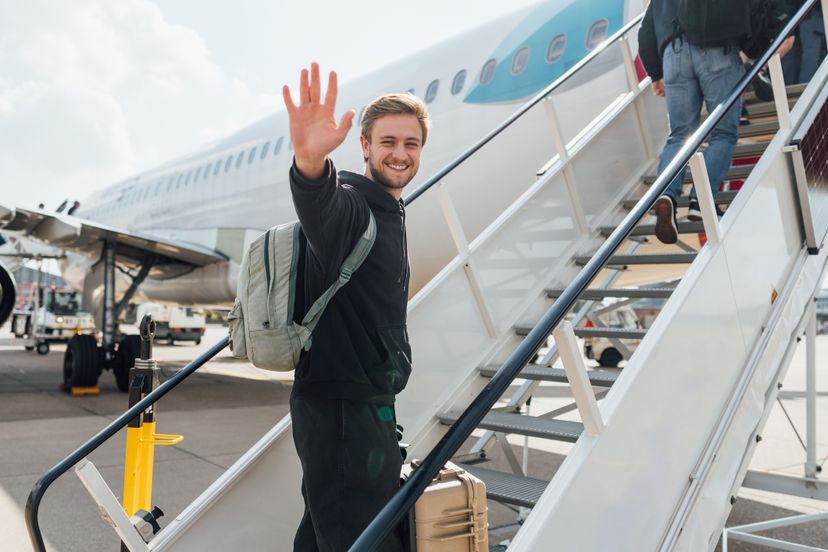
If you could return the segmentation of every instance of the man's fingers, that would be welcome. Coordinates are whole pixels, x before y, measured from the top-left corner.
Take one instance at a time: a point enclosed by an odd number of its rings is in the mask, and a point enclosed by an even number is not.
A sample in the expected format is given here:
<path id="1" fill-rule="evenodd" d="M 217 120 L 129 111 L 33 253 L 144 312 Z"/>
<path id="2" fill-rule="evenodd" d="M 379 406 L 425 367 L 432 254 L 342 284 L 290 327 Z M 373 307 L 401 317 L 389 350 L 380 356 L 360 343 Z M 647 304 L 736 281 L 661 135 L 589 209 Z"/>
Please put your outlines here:
<path id="1" fill-rule="evenodd" d="M 309 95 L 309 91 L 310 87 L 308 79 L 308 70 L 304 68 L 301 72 L 300 78 L 299 101 L 300 105 L 304 105 L 308 103 L 310 99 Z"/>
<path id="2" fill-rule="evenodd" d="M 343 115 L 338 126 L 339 132 L 343 139 L 347 134 L 352 126 L 355 115 L 355 111 L 351 110 Z"/>
<path id="3" fill-rule="evenodd" d="M 287 110 L 289 114 L 293 114 L 296 108 L 291 96 L 289 88 L 287 85 L 284 85 L 282 90 L 283 94 L 283 99 Z"/>
<path id="4" fill-rule="evenodd" d="M 335 106 L 337 98 L 338 90 L 337 76 L 335 71 L 329 72 L 328 86 L 325 99 L 325 105 L 329 106 L 333 110 Z"/>
<path id="5" fill-rule="evenodd" d="M 321 95 L 321 84 L 320 80 L 319 67 L 317 63 L 312 63 L 311 67 L 310 88 L 310 101 L 314 103 L 319 103 Z"/>

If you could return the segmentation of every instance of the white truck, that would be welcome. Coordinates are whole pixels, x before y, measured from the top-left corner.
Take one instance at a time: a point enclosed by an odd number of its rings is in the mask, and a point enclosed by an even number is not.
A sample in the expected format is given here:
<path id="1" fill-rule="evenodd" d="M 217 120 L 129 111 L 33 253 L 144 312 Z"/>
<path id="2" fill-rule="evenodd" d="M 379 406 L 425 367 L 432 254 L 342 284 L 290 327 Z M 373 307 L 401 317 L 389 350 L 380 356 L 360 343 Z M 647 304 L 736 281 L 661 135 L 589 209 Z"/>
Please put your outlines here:
<path id="1" fill-rule="evenodd" d="M 68 342 L 71 337 L 78 334 L 95 335 L 96 329 L 94 318 L 92 314 L 81 310 L 80 297 L 79 292 L 51 287 L 47 288 L 41 287 L 37 289 L 37 297 L 32 297 L 32 301 L 12 313 L 12 332 L 16 338 L 26 340 L 25 347 L 28 350 L 36 349 L 39 354 L 49 353 L 49 342 Z"/>
<path id="2" fill-rule="evenodd" d="M 151 314 L 156 325 L 155 340 L 166 341 L 167 344 L 172 345 L 177 341 L 194 341 L 196 345 L 200 344 L 205 331 L 206 321 L 203 315 L 194 313 L 193 309 L 188 307 L 176 307 L 155 303 L 143 303 L 136 308 L 136 323 L 139 323 L 145 314 Z"/>

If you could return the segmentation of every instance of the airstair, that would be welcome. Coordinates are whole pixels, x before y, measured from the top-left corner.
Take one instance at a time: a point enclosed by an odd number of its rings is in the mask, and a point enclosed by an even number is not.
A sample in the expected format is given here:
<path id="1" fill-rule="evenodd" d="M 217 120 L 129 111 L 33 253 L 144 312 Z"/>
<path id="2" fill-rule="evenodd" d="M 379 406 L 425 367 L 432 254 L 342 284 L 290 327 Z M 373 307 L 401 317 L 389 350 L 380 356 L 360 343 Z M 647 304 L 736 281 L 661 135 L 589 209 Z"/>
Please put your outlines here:
<path id="1" fill-rule="evenodd" d="M 409 303 L 409 332 L 415 359 L 412 378 L 397 402 L 397 416 L 412 444 L 408 456 L 425 460 L 353 547 L 369 551 L 406 512 L 438 468 L 451 458 L 486 481 L 490 501 L 518 510 L 522 523 L 508 550 L 615 550 L 701 550 L 715 547 L 797 342 L 813 312 L 811 305 L 825 273 L 828 205 L 820 176 L 828 166 L 822 137 L 828 116 L 828 65 L 823 64 L 808 87 L 783 87 L 776 42 L 729 98 L 732 104 L 767 61 L 773 78 L 775 101 L 747 100 L 751 123 L 742 127 L 732 167 L 715 201 L 710 193 L 699 148 L 723 112 L 722 106 L 712 112 L 662 175 L 654 174 L 666 127 L 663 100 L 652 95 L 648 79 L 639 79 L 631 44 L 640 18 L 636 18 L 467 152 L 408 197 L 410 216 L 417 216 L 418 204 L 442 210 L 446 235 L 458 253 Z M 301 475 L 286 416 L 146 545 L 132 544 L 133 550 L 262 550 L 291 541 L 302 512 Z M 486 149 L 501 132 L 528 117 L 547 125 L 550 157 L 538 167 L 532 183 L 483 229 L 471 229 L 451 192 L 452 171 L 483 157 L 508 162 L 507 152 Z M 668 247 L 655 240 L 651 206 L 680 168 L 689 162 L 685 191 L 696 181 L 704 221 L 679 221 L 680 242 Z M 37 503 L 48 485 L 107 437 L 103 432 L 37 483 L 27 508 L 30 533 L 39 535 Z M 650 327 L 611 327 L 610 314 L 642 300 L 665 302 Z M 567 107 L 584 93 L 579 78 L 599 64 L 610 67 L 585 85 L 603 91 L 585 122 L 575 127 Z M 515 446 L 528 440 L 562 460 L 543 476 L 529 473 Z M 579 339 L 606 340 L 614 354 L 604 359 L 609 366 L 586 369 Z M 224 346 L 223 342 L 162 387 L 164 394 Z M 789 25 L 793 28 L 815 2 L 810 0 Z M 143 401 L 119 419 L 127 420 L 149 403 Z M 720 220 L 715 214 L 714 202 L 727 210 Z M 117 526 L 118 512 L 107 512 Z"/>

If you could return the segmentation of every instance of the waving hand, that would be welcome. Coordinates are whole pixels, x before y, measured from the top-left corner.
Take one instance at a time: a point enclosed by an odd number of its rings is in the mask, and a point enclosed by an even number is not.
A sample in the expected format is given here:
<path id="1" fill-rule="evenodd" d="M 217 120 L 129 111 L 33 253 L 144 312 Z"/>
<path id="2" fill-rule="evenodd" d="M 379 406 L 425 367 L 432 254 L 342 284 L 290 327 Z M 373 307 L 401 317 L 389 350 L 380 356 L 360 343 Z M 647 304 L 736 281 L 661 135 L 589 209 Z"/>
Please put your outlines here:
<path id="1" fill-rule="evenodd" d="M 332 71 L 329 75 L 327 93 L 321 102 L 321 87 L 318 63 L 312 63 L 310 71 L 303 69 L 300 78 L 298 105 L 294 103 L 288 85 L 283 86 L 283 95 L 290 121 L 290 132 L 293 145 L 296 165 L 299 170 L 307 179 L 314 180 L 320 178 L 324 172 L 326 157 L 343 142 L 352 125 L 355 111 L 345 112 L 338 125 L 334 115 L 337 96 L 337 74 Z"/>

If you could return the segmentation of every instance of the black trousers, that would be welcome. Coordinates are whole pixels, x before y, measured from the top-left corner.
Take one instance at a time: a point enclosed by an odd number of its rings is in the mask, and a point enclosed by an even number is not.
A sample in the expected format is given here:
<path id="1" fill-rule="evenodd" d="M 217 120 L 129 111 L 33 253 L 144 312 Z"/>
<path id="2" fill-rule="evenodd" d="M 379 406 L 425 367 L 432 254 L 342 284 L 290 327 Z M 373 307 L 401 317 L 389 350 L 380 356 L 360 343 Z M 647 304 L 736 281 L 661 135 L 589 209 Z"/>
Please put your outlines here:
<path id="1" fill-rule="evenodd" d="M 341 400 L 316 400 L 291 396 L 290 402 L 294 443 L 303 469 L 302 493 L 305 505 L 304 513 L 294 540 L 294 552 L 344 552 L 348 549 L 398 489 L 402 461 L 395 431 L 395 418 L 393 406 L 384 406 Z M 403 551 L 402 538 L 395 530 L 382 545 L 381 551 L 398 552 Z"/>

